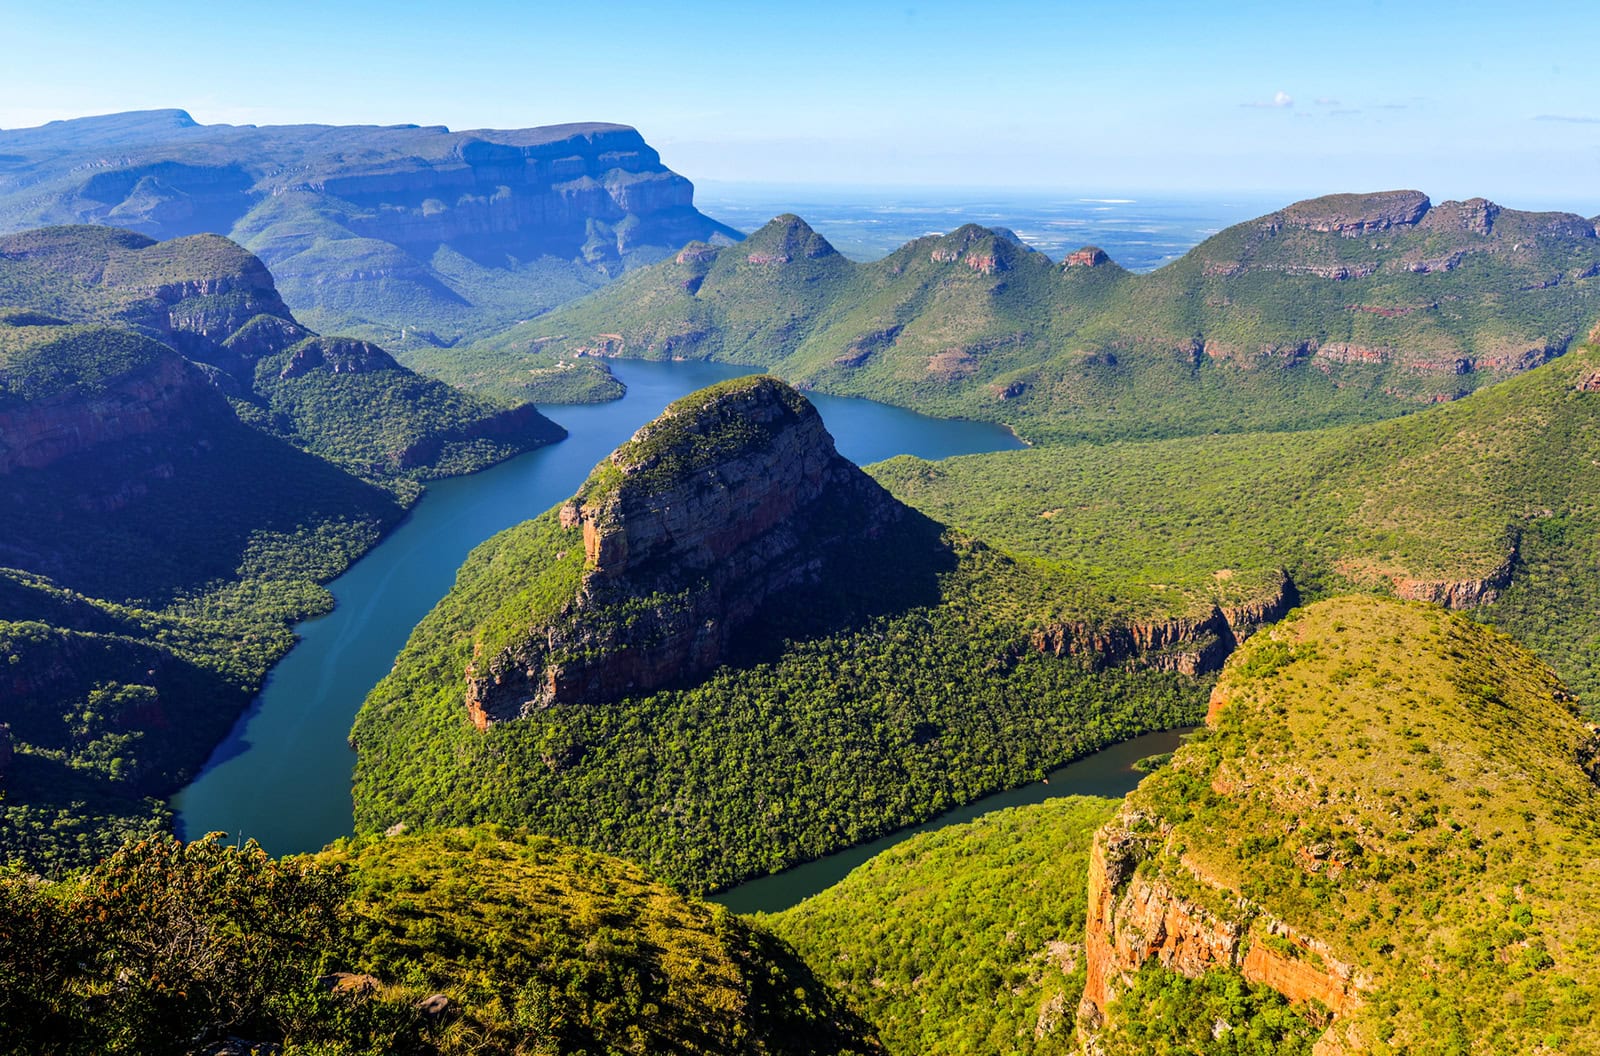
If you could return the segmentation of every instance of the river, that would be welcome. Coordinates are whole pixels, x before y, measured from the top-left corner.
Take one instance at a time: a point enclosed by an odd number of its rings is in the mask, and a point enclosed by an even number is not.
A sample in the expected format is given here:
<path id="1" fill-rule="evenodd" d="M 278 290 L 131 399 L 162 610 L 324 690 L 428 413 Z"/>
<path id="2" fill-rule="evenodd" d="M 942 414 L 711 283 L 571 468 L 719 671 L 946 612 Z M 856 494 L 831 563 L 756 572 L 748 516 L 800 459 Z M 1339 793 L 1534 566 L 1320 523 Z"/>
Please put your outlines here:
<path id="1" fill-rule="evenodd" d="M 213 829 L 256 840 L 273 855 L 312 851 L 352 831 L 351 778 L 355 755 L 346 743 L 354 716 L 368 691 L 387 673 L 412 629 L 449 589 L 468 551 L 495 533 L 534 516 L 570 497 L 597 463 L 673 400 L 719 380 L 752 372 L 750 368 L 694 362 L 611 361 L 614 372 L 628 386 L 624 398 L 606 404 L 551 406 L 545 411 L 572 433 L 567 440 L 519 456 L 481 473 L 434 483 L 400 526 L 328 587 L 337 602 L 332 614 L 298 624 L 299 643 L 273 669 L 263 689 L 195 781 L 172 799 L 179 834 L 194 838 Z M 810 395 L 842 454 L 861 465 L 904 453 L 932 459 L 1022 446 L 1008 431 L 988 423 L 936 419 L 866 400 Z"/>
<path id="2" fill-rule="evenodd" d="M 1128 794 L 1145 775 L 1132 767 L 1137 760 L 1175 750 L 1187 729 L 1146 734 L 1115 745 L 1054 770 L 1042 781 L 987 796 L 920 824 L 783 871 L 745 882 L 710 898 L 738 913 L 780 912 L 838 883 L 851 871 L 878 854 L 915 835 L 972 820 L 996 810 L 1039 803 L 1059 796 L 1080 795 L 1120 798 Z"/>

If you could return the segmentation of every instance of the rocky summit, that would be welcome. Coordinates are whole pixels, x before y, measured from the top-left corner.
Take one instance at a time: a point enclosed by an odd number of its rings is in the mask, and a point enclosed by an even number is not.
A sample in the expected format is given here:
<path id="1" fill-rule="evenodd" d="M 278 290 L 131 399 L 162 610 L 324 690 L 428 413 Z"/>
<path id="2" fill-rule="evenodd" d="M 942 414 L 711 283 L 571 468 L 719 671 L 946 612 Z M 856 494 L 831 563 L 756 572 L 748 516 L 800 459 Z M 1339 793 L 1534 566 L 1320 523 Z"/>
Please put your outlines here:
<path id="1" fill-rule="evenodd" d="M 722 662 L 742 625 L 785 588 L 820 577 L 833 551 L 875 536 L 906 511 L 875 482 L 839 454 L 814 407 L 794 388 L 765 376 L 724 382 L 675 403 L 598 466 L 578 494 L 559 510 L 559 524 L 582 551 L 583 568 L 570 597 L 500 648 L 492 648 L 481 632 L 467 674 L 466 705 L 479 728 L 552 705 L 601 703 L 627 693 L 645 692 L 708 671 Z"/>

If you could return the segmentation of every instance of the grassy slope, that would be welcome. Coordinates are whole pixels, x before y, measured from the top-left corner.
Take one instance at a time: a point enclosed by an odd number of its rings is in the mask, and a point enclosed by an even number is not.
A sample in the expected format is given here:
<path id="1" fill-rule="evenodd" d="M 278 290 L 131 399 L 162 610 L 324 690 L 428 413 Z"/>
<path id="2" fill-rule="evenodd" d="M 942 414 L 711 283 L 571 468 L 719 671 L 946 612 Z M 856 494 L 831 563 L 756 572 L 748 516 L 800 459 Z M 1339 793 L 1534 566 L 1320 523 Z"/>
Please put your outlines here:
<path id="1" fill-rule="evenodd" d="M 1517 548 L 1511 589 L 1480 615 L 1523 638 L 1553 662 L 1587 700 L 1600 688 L 1600 627 L 1593 615 L 1598 583 L 1583 555 L 1592 554 L 1600 524 L 1594 502 L 1600 428 L 1600 396 L 1576 387 L 1600 366 L 1600 349 L 1592 346 L 1461 401 L 1400 420 L 1307 433 L 1224 436 L 1144 444 L 1049 448 L 959 458 L 936 464 L 901 457 L 873 468 L 875 475 L 903 501 L 1011 552 L 1045 560 L 1093 583 L 1106 610 L 1136 616 L 1187 611 L 1216 595 L 1287 570 L 1308 596 L 1355 586 L 1383 589 L 1394 578 L 1444 582 L 1484 577 Z"/>
<path id="2" fill-rule="evenodd" d="M 1545 666 L 1505 637 L 1437 609 L 1370 598 L 1345 598 L 1318 604 L 1250 641 L 1230 663 L 1216 691 L 1227 703 L 1212 735 L 1186 747 L 1128 798 L 1128 812 L 1172 827 L 1154 838 L 1158 851 L 1138 868 L 1167 878 L 1229 917 L 1242 912 L 1226 897 L 1196 884 L 1174 851 L 1296 929 L 1328 943 L 1334 955 L 1372 975 L 1376 987 L 1355 1019 L 1365 1038 L 1363 1051 L 1378 1053 L 1597 1052 L 1593 1010 L 1600 995 L 1600 928 L 1592 863 L 1600 852 L 1600 786 L 1580 766 L 1591 731 L 1578 720 L 1560 684 Z M 1149 1015 L 1136 1005 L 1114 1013 L 1132 1021 Z M 1338 863 L 1308 870 L 1306 855 Z"/>
<path id="3" fill-rule="evenodd" d="M 39 1054 L 193 1053 L 230 1037 L 300 1056 L 508 1056 L 531 1053 L 669 1053 L 735 1056 L 872 1053 L 882 1051 L 869 1029 L 780 942 L 721 908 L 679 896 L 627 863 L 541 837 L 481 829 L 340 843 L 318 855 L 272 860 L 252 844 L 239 849 L 211 838 L 184 845 L 165 837 L 129 845 L 103 864 L 53 884 L 0 872 L 1 1052 Z M 447 1010 L 431 1018 L 417 1008 L 431 994 L 445 997 Z"/>
<path id="4" fill-rule="evenodd" d="M 1064 1054 L 1077 1051 L 1072 1022 L 1084 982 L 1082 947 L 1088 854 L 1095 830 L 1117 811 L 1116 801 L 1071 797 L 985 815 L 974 822 L 919 835 L 879 855 L 834 886 L 784 912 L 755 919 L 794 946 L 821 977 L 840 989 L 877 1031 L 889 1053 L 906 1056 L 966 1053 Z"/>
<path id="5" fill-rule="evenodd" d="M 831 253 L 784 252 L 816 236 L 795 217 L 781 217 L 732 248 L 695 247 L 481 345 L 471 353 L 486 384 L 502 391 L 531 391 L 527 371 L 547 369 L 580 348 L 644 357 L 693 356 L 756 363 L 802 385 L 917 407 L 931 413 L 998 420 L 1037 440 L 1143 438 L 1263 429 L 1297 429 L 1398 415 L 1427 400 L 1457 395 L 1506 376 L 1522 351 L 1563 348 L 1599 315 L 1594 277 L 1582 277 L 1600 257 L 1592 225 L 1558 214 L 1500 213 L 1490 235 L 1450 222 L 1442 205 L 1423 224 L 1355 239 L 1284 224 L 1281 213 L 1229 229 L 1152 275 L 1133 276 L 1112 264 L 1061 269 L 992 232 L 969 225 L 945 236 L 919 239 L 881 261 L 857 265 Z M 1305 273 L 1305 269 L 1381 263 L 1376 273 L 1341 280 Z M 498 347 L 507 359 L 499 377 L 489 381 L 488 351 Z M 1457 254 L 1453 267 L 1419 274 L 1410 268 Z M 1367 365 L 1343 346 L 1370 351 L 1383 361 Z M 997 271 L 968 265 L 992 258 Z"/>
<path id="6" fill-rule="evenodd" d="M 482 829 L 339 843 L 317 857 L 320 862 L 347 866 L 353 877 L 353 968 L 405 985 L 417 994 L 441 990 L 463 1006 L 477 1030 L 458 1022 L 443 1051 L 526 1051 L 529 1045 L 562 1052 L 845 1053 L 877 1051 L 875 1040 L 827 987 L 783 944 L 717 906 L 679 896 L 631 864 L 542 837 Z"/>

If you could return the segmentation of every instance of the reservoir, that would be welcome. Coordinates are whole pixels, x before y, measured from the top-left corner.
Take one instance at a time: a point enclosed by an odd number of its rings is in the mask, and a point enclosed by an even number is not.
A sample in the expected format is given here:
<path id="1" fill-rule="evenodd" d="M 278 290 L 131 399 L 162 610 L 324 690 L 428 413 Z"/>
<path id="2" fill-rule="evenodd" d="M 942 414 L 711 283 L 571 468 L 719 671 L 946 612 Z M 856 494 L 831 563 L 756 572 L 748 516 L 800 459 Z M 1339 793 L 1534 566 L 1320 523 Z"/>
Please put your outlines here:
<path id="1" fill-rule="evenodd" d="M 332 614 L 298 624 L 299 643 L 274 667 L 260 695 L 212 756 L 198 778 L 172 799 L 179 834 L 191 839 L 215 830 L 256 840 L 272 855 L 312 851 L 352 831 L 351 780 L 354 757 L 347 740 L 353 719 L 368 691 L 387 673 L 414 626 L 448 592 L 467 553 L 485 539 L 569 499 L 596 464 L 675 399 L 726 378 L 752 373 L 752 368 L 697 362 L 612 361 L 613 372 L 628 386 L 624 398 L 605 404 L 551 406 L 545 412 L 570 431 L 568 438 L 473 475 L 435 482 L 401 525 L 328 587 L 337 602 Z M 870 401 L 809 394 L 844 456 L 862 465 L 904 453 L 932 459 L 1022 446 L 1009 431 L 988 423 L 933 418 Z"/>

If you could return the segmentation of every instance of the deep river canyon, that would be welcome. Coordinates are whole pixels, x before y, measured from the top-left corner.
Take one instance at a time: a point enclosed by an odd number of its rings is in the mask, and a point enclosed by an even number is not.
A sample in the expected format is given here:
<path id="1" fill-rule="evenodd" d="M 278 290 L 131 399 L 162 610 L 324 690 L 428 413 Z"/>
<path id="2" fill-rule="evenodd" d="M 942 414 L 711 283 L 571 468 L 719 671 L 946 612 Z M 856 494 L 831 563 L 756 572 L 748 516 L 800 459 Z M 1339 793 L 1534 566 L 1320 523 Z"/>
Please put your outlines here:
<path id="1" fill-rule="evenodd" d="M 211 757 L 201 775 L 173 799 L 180 833 L 191 838 L 215 830 L 256 840 L 273 855 L 312 851 L 352 831 L 351 782 L 354 754 L 347 741 L 352 721 L 367 693 L 387 672 L 413 627 L 451 587 L 457 570 L 471 549 L 498 532 L 543 512 L 571 496 L 597 463 L 674 400 L 708 384 L 751 372 L 751 368 L 699 362 L 622 361 L 612 361 L 613 371 L 627 386 L 626 396 L 611 403 L 540 408 L 571 432 L 568 438 L 473 475 L 436 482 L 399 527 L 328 587 L 337 601 L 333 613 L 298 625 L 299 643 L 272 671 L 262 692 Z M 988 797 L 922 826 L 731 890 L 719 898 L 740 911 L 780 909 L 838 880 L 848 869 L 909 834 L 968 819 L 991 809 L 1069 793 L 1124 795 L 1138 781 L 1132 760 L 1171 748 L 1176 734 L 1156 734 L 1106 751 L 1052 774 L 1049 783 Z M 809 394 L 843 455 L 862 465 L 904 453 L 931 459 L 1021 446 L 1009 432 L 993 424 L 933 418 L 866 400 Z"/>

